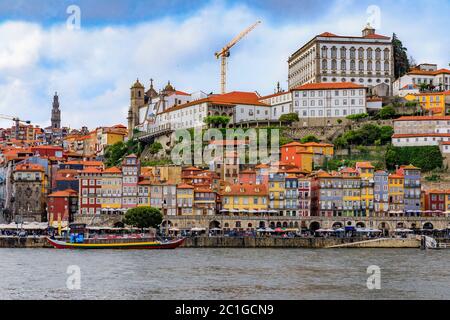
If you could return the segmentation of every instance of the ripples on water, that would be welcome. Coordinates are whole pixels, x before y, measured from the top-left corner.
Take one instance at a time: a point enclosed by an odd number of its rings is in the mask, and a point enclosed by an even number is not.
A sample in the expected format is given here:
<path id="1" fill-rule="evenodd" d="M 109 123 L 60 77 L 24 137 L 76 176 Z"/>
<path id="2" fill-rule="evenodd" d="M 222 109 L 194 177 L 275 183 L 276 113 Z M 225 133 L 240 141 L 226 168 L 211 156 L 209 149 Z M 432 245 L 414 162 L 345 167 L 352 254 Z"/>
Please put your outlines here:
<path id="1" fill-rule="evenodd" d="M 346 249 L 329 250 L 285 249 L 180 249 L 166 251 L 153 250 L 145 251 L 73 251 L 45 249 L 0 249 L 0 299 L 448 299 L 450 295 L 450 250 L 426 251 L 411 249 Z M 367 276 L 366 270 L 369 265 L 378 265 L 381 269 L 381 290 L 367 290 L 366 285 Z M 66 289 L 67 269 L 68 265 L 78 265 L 81 269 L 81 290 L 70 290 Z"/>

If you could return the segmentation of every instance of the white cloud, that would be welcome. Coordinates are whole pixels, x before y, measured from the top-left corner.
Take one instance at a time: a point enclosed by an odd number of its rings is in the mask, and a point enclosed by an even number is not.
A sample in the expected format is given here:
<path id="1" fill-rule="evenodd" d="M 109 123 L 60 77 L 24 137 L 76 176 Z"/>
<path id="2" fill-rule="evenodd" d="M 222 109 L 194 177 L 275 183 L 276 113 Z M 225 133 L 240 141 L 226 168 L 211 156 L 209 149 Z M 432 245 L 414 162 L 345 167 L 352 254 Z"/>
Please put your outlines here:
<path id="1" fill-rule="evenodd" d="M 52 95 L 56 90 L 60 94 L 63 124 L 71 127 L 109 125 L 126 122 L 130 86 L 138 76 L 144 84 L 148 85 L 149 79 L 154 78 L 158 88 L 162 88 L 169 79 L 177 89 L 189 91 L 218 91 L 220 62 L 214 58 L 214 52 L 218 50 L 243 29 L 260 18 L 264 22 L 233 48 L 229 62 L 229 90 L 256 90 L 262 94 L 272 93 L 278 80 L 285 89 L 287 85 L 287 57 L 316 34 L 326 31 L 342 34 L 358 35 L 367 19 L 365 9 L 351 11 L 353 1 L 337 2 L 337 4 L 313 22 L 274 22 L 248 7 L 239 4 L 228 9 L 222 2 L 211 3 L 188 18 L 165 18 L 129 26 L 85 27 L 78 31 L 69 31 L 64 24 L 44 27 L 32 23 L 20 22 L 5 22 L 0 25 L 0 113 L 20 116 L 43 126 L 49 124 Z M 382 33 L 390 35 L 395 30 L 417 60 L 443 64 L 449 51 L 449 43 L 443 43 L 439 36 L 430 35 L 429 30 L 407 18 L 406 25 L 392 13 L 382 11 Z M 441 32 L 439 22 L 433 22 L 434 34 Z M 9 122 L 0 122 L 4 126 L 10 126 Z M 423 39 L 427 40 L 427 45 L 423 47 Z"/>

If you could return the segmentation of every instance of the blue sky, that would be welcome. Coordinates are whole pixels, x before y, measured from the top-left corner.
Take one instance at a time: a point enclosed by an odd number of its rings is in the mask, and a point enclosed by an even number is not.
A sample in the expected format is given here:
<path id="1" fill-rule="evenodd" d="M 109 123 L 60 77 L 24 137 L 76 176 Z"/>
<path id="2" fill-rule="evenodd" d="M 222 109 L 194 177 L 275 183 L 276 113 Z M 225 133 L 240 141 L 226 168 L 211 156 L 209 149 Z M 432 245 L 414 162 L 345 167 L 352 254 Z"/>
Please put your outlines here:
<path id="1" fill-rule="evenodd" d="M 375 4 L 380 10 L 380 25 L 376 32 L 390 36 L 395 31 L 416 62 L 435 62 L 441 67 L 448 67 L 450 47 L 448 32 L 450 28 L 450 0 L 414 1 L 368 1 L 346 0 L 332 1 L 288 0 L 199 1 L 177 0 L 151 1 L 107 0 L 0 0 L 0 107 L 0 113 L 20 116 L 42 126 L 48 125 L 53 92 L 58 91 L 60 95 L 63 125 L 69 125 L 74 128 L 83 125 L 93 127 L 126 122 L 130 86 L 138 77 L 147 86 L 151 77 L 159 89 L 170 79 L 178 90 L 190 91 L 217 92 L 219 87 L 219 64 L 213 54 L 243 29 L 258 19 L 263 23 L 233 48 L 228 67 L 229 90 L 257 91 L 262 94 L 272 93 L 277 81 L 286 88 L 288 56 L 316 34 L 326 31 L 344 35 L 359 35 L 370 16 L 366 8 Z M 66 27 L 67 6 L 77 4 L 81 11 L 81 30 L 71 30 Z M 7 122 L 0 122 L 0 126 L 10 126 Z"/>

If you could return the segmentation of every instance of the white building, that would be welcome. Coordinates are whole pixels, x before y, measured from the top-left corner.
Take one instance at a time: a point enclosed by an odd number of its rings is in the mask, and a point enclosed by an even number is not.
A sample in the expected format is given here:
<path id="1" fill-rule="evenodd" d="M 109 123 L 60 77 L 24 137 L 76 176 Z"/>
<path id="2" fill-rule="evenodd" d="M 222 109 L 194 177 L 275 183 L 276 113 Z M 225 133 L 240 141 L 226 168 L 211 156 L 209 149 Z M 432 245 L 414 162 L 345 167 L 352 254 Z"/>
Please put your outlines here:
<path id="1" fill-rule="evenodd" d="M 292 89 L 293 99 L 293 110 L 298 114 L 300 119 L 311 118 L 345 118 L 346 116 L 364 113 L 366 113 L 366 88 L 356 83 L 314 83 L 302 85 Z"/>
<path id="2" fill-rule="evenodd" d="M 367 110 L 370 111 L 378 111 L 382 109 L 382 98 L 374 97 L 370 97 L 372 98 L 367 98 Z"/>
<path id="3" fill-rule="evenodd" d="M 418 146 L 428 146 L 439 145 L 440 143 L 450 141 L 450 116 L 406 116 L 394 120 L 394 134 L 392 137 L 392 144 L 397 147 Z"/>
<path id="4" fill-rule="evenodd" d="M 271 106 L 271 112 L 270 116 L 271 120 L 275 121 L 279 120 L 281 115 L 290 113 L 294 112 L 292 98 L 292 91 L 287 91 L 285 92 L 279 92 L 271 95 L 265 96 L 260 98 L 260 101 L 266 104 Z"/>
<path id="5" fill-rule="evenodd" d="M 149 126 L 147 131 L 155 131 L 185 129 L 200 127 L 205 126 L 204 119 L 208 116 L 228 116 L 231 120 L 229 125 L 235 125 L 243 122 L 256 121 L 269 121 L 271 117 L 270 111 L 271 107 L 263 102 L 259 101 L 259 97 L 256 93 L 250 92 L 240 92 L 237 91 L 228 93 L 211 95 L 205 98 L 185 103 L 179 104 L 160 112 L 156 115 L 154 123 Z"/>
<path id="6" fill-rule="evenodd" d="M 390 89 L 394 76 L 393 51 L 391 39 L 392 38 L 376 34 L 374 29 L 368 25 L 362 32 L 362 36 L 340 36 L 327 32 L 321 34 L 316 36 L 289 57 L 288 62 L 289 69 L 288 76 L 289 89 L 291 89 L 300 85 L 311 83 L 332 82 L 352 82 L 370 88 L 383 83 L 387 84 Z"/>
<path id="7" fill-rule="evenodd" d="M 427 84 L 432 85 L 439 89 L 443 91 L 450 90 L 450 70 L 446 69 L 437 69 L 437 65 L 433 64 L 420 64 L 409 72 L 401 77 L 394 81 L 393 86 L 393 95 L 398 96 L 404 96 L 410 93 L 414 94 L 419 92 L 420 84 Z"/>

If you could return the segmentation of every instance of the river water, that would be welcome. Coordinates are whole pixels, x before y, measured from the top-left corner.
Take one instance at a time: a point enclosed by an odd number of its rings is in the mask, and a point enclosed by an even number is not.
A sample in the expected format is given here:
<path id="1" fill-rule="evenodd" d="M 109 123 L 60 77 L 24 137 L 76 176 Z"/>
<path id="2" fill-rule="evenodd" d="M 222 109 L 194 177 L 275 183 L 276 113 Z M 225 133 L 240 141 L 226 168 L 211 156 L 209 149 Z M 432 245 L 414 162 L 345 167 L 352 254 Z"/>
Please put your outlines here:
<path id="1" fill-rule="evenodd" d="M 175 250 L 121 251 L 79 251 L 44 249 L 0 249 L 0 299 L 446 299 L 450 298 L 450 250 L 386 249 L 199 249 L 179 248 Z M 371 265 L 379 266 L 381 271 L 381 289 L 371 290 L 367 289 L 367 268 Z M 68 266 L 78 266 L 80 271 L 80 290 L 71 290 L 67 288 Z"/>

